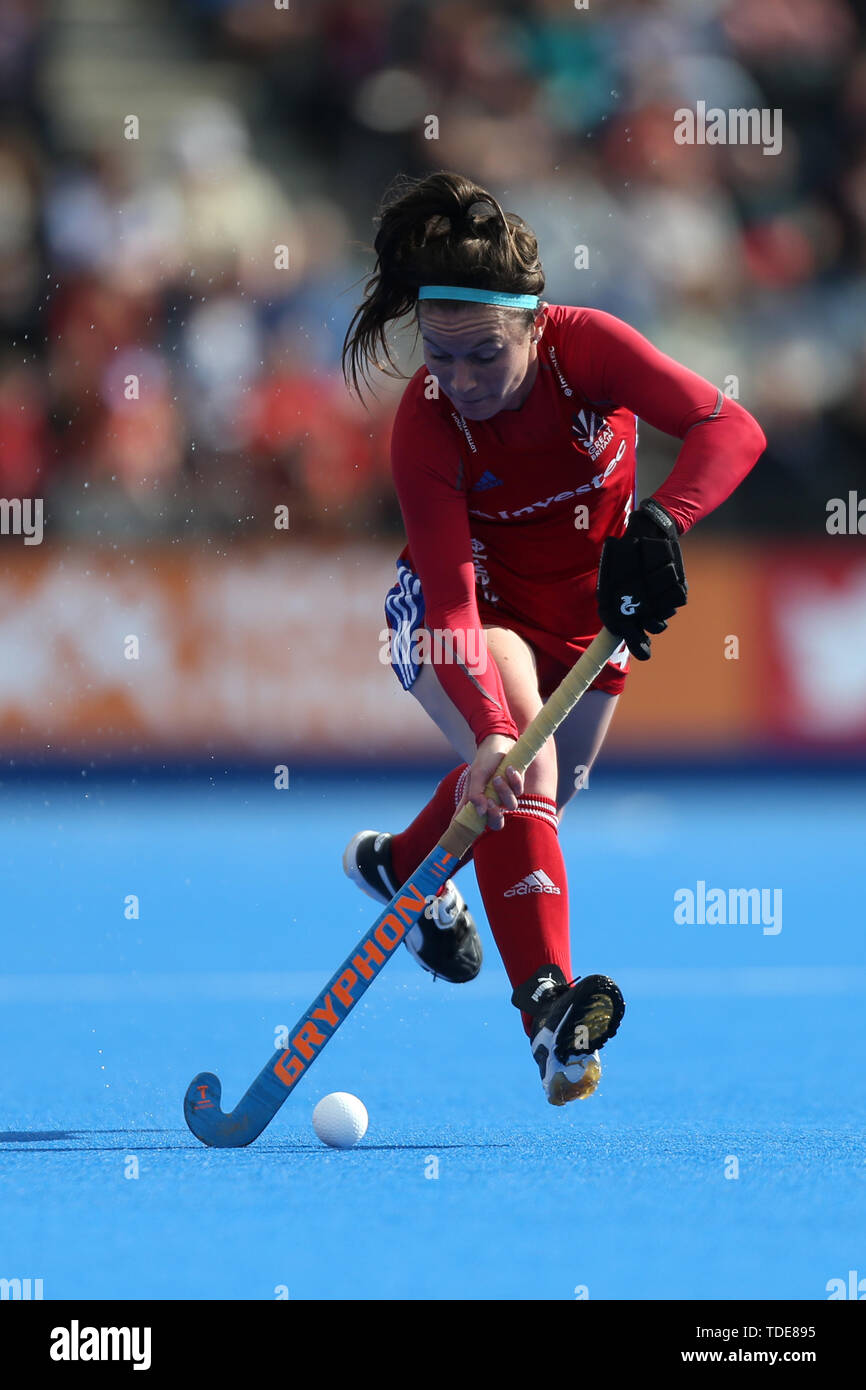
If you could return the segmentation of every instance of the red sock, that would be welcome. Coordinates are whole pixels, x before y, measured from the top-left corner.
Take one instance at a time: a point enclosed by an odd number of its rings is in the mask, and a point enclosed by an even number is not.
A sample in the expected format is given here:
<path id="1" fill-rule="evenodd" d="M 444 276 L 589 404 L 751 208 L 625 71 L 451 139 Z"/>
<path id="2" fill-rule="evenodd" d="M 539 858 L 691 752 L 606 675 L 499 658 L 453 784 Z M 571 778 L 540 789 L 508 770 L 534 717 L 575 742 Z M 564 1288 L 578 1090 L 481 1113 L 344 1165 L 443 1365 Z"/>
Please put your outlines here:
<path id="1" fill-rule="evenodd" d="M 436 845 L 448 826 L 463 795 L 467 765 L 463 763 L 447 774 L 439 784 L 432 798 L 405 830 L 392 838 L 391 847 L 392 862 L 395 875 L 401 885 L 411 876 Z M 460 860 L 460 868 L 469 860 L 471 853 Z"/>
<path id="2" fill-rule="evenodd" d="M 555 801 L 545 797 L 525 795 L 518 799 L 518 810 L 506 813 L 502 831 L 486 831 L 475 844 L 474 858 L 477 880 L 495 940 L 513 988 L 521 984 L 543 965 L 557 964 L 570 981 L 571 977 L 568 899 L 566 872 L 558 837 Z M 521 1014 L 528 1035 L 531 1022 L 528 1014 Z"/>

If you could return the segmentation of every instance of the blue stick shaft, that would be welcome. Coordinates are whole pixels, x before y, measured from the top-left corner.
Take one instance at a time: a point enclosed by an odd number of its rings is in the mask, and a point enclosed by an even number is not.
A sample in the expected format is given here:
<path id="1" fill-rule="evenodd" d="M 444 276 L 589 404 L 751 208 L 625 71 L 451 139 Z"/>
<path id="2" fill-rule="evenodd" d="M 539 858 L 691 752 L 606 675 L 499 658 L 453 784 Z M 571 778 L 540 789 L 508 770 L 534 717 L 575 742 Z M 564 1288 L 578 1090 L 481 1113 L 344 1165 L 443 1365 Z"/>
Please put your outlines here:
<path id="1" fill-rule="evenodd" d="M 184 1108 L 188 1126 L 201 1141 L 215 1147 L 234 1147 L 252 1142 L 268 1124 L 337 1029 L 342 1024 L 424 910 L 427 897 L 436 893 L 455 864 L 455 857 L 437 846 L 395 895 L 289 1033 L 288 1047 L 270 1057 L 231 1115 L 224 1115 L 219 1106 L 221 1090 L 218 1080 L 210 1072 L 198 1075 L 188 1089 Z"/>
<path id="2" fill-rule="evenodd" d="M 213 1147 L 241 1147 L 258 1137 L 385 964 L 424 910 L 427 897 L 436 893 L 460 858 L 484 829 L 484 821 L 469 802 L 454 817 L 441 841 L 391 900 L 350 956 L 345 960 L 290 1033 L 288 1047 L 268 1061 L 233 1112 L 226 1114 L 220 1108 L 221 1084 L 213 1073 L 200 1073 L 188 1087 L 183 1112 L 191 1131 L 204 1143 Z M 604 627 L 501 762 L 501 773 L 509 763 L 524 770 L 574 707 L 616 649 L 619 640 Z M 488 784 L 487 795 L 495 796 L 492 784 Z"/>

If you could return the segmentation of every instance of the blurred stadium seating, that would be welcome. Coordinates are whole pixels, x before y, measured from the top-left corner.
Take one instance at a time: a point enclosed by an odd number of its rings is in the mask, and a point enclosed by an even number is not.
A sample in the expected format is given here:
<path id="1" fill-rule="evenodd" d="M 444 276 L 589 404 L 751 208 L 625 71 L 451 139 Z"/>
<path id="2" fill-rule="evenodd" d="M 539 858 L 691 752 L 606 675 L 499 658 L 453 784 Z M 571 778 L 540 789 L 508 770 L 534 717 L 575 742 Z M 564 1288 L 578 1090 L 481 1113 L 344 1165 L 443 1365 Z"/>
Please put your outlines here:
<path id="1" fill-rule="evenodd" d="M 388 381 L 366 409 L 348 395 L 339 372 L 339 349 L 367 270 L 375 203 L 393 175 L 451 166 L 475 175 L 532 224 L 541 242 L 550 300 L 607 308 L 743 401 L 765 427 L 770 447 L 749 480 L 686 544 L 694 604 L 665 637 L 665 659 L 638 674 L 615 722 L 611 745 L 625 754 L 834 750 L 849 758 L 866 754 L 866 561 L 860 536 L 827 536 L 827 501 L 866 488 L 866 59 L 861 17 L 850 0 L 611 0 L 579 11 L 565 0 L 293 0 L 286 10 L 260 1 L 0 0 L 0 496 L 44 498 L 45 544 L 31 549 L 2 536 L 0 738 L 8 758 L 260 750 L 346 755 L 346 686 L 355 692 L 354 750 L 425 755 L 437 748 L 379 661 L 380 604 L 401 535 L 388 469 L 388 429 L 401 384 Z M 710 105 L 782 108 L 783 152 L 767 158 L 757 146 L 676 146 L 671 112 L 700 98 Z M 647 494 L 673 463 L 675 442 L 641 427 L 640 491 Z M 206 661 L 199 624 L 206 590 L 213 627 Z M 122 639 L 142 634 L 142 661 L 124 662 Z M 290 530 L 274 534 L 274 507 L 289 507 Z M 722 659 L 725 637 L 741 636 L 739 660 Z M 588 246 L 589 268 L 575 269 L 575 246 Z M 407 367 L 418 365 L 410 335 L 402 350 Z M 701 647 L 698 605 L 712 625 Z M 127 117 L 138 117 L 138 139 L 125 138 Z M 288 267 L 274 267 L 279 245 L 288 247 Z"/>

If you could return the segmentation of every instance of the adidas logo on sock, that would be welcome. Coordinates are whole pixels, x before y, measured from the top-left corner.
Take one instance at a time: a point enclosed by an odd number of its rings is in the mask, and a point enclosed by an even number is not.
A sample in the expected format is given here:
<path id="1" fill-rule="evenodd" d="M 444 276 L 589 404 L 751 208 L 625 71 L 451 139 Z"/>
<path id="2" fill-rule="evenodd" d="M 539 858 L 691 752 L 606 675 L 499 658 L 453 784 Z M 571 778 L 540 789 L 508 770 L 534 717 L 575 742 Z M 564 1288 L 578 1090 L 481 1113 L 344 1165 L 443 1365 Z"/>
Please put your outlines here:
<path id="1" fill-rule="evenodd" d="M 531 893 L 545 893 L 559 895 L 561 891 L 543 870 L 538 870 L 530 873 L 504 893 L 505 897 L 525 895 Z"/>

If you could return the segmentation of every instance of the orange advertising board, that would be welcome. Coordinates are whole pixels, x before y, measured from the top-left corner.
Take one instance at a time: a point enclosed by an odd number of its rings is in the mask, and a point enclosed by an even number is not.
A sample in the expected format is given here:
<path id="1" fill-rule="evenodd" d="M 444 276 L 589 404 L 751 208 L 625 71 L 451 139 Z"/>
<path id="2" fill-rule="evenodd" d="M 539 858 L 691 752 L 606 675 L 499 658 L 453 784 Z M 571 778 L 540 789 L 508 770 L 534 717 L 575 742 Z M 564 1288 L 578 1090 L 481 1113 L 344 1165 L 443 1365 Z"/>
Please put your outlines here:
<path id="1" fill-rule="evenodd" d="M 288 541 L 215 553 L 199 550 L 134 551 L 5 549 L 0 597 L 0 745 L 4 753 L 69 759 L 99 752 L 131 758 L 219 755 L 285 761 L 293 757 L 377 760 L 447 756 L 444 741 L 392 674 L 383 642 L 383 596 L 393 581 L 395 546 L 365 544 L 328 550 L 307 542 Z M 866 560 L 854 551 L 822 549 L 816 562 L 805 565 L 800 553 L 705 543 L 688 544 L 689 604 L 654 641 L 652 661 L 633 664 L 607 743 L 611 753 L 687 756 L 761 748 L 767 741 L 794 747 L 806 740 L 866 745 Z"/>

